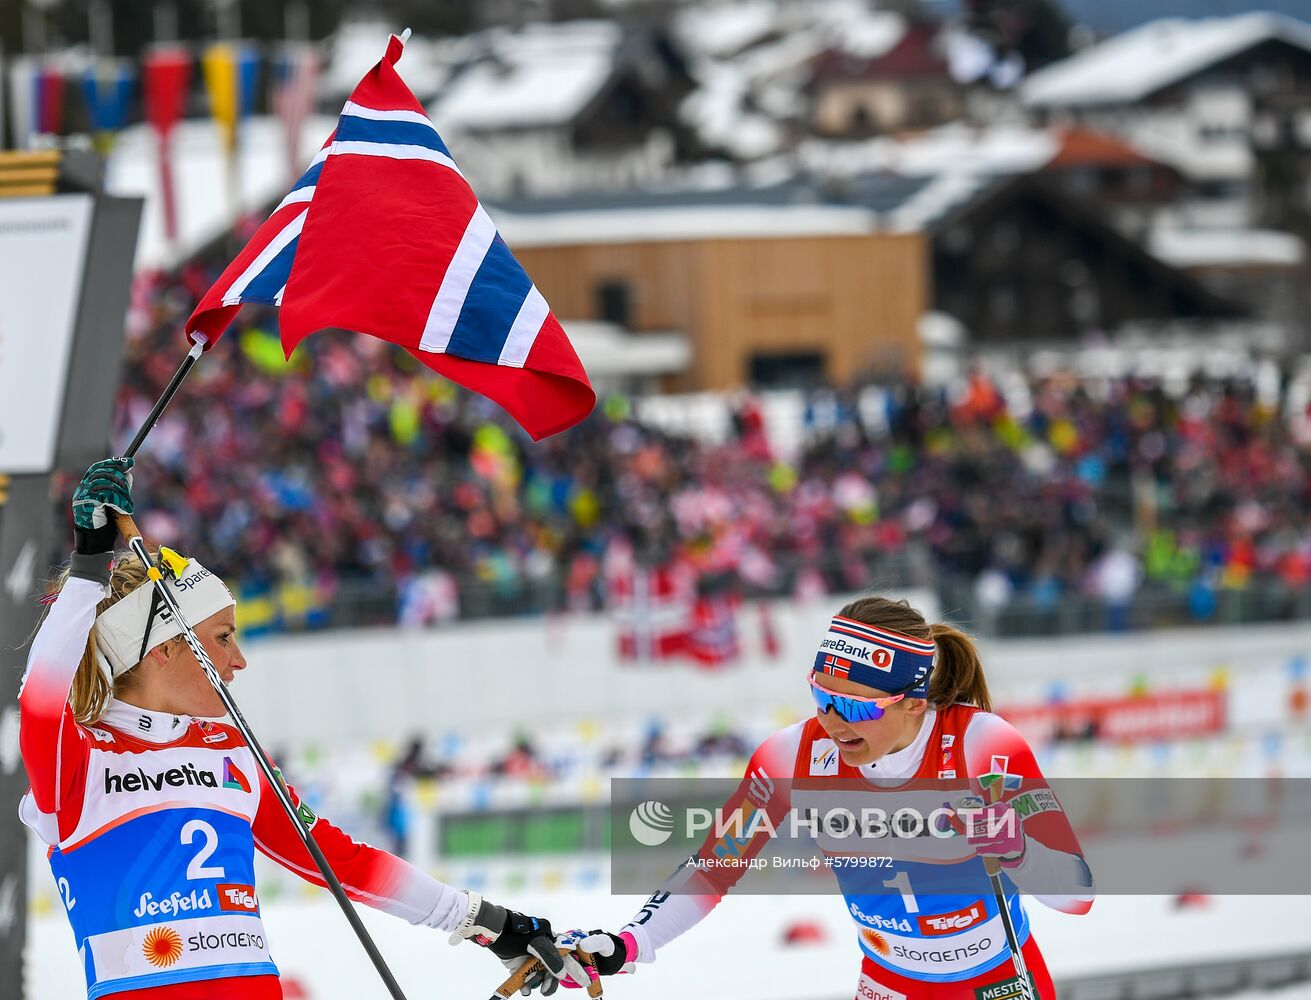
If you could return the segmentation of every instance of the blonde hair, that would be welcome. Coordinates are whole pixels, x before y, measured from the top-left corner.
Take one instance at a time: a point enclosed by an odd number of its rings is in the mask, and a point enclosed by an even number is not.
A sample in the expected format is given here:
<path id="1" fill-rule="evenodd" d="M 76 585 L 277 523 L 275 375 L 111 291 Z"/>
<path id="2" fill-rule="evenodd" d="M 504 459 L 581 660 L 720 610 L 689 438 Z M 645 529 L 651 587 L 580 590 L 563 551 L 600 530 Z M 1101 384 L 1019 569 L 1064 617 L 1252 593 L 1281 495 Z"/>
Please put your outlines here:
<path id="1" fill-rule="evenodd" d="M 135 667 L 115 680 L 112 684 L 98 663 L 95 629 L 88 634 L 85 648 L 75 674 L 69 698 L 75 719 L 84 726 L 98 722 L 106 709 L 110 698 L 132 682 Z M 109 581 L 109 596 L 98 603 L 96 610 L 97 616 L 140 587 L 149 583 L 146 568 L 133 553 L 119 553 L 115 558 Z M 50 592 L 58 593 L 69 579 L 69 569 L 64 569 L 51 582 Z M 158 553 L 152 552 L 152 558 L 156 558 Z"/>
<path id="2" fill-rule="evenodd" d="M 936 663 L 929 682 L 928 700 L 936 709 L 962 702 L 975 705 L 986 711 L 991 711 L 992 705 L 980 655 L 972 636 L 944 623 L 928 624 L 921 613 L 904 600 L 894 601 L 885 597 L 871 596 L 857 599 L 844 607 L 838 614 L 865 624 L 901 633 L 912 638 L 935 642 L 937 646 Z"/>

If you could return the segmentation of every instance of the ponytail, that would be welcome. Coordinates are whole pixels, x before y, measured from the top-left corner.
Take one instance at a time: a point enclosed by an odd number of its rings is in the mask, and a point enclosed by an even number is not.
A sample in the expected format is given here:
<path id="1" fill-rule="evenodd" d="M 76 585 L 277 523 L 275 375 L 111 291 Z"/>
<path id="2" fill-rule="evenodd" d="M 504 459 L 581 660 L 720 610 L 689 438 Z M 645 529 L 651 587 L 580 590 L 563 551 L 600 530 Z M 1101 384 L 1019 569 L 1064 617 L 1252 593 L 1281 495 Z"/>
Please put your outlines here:
<path id="1" fill-rule="evenodd" d="M 972 704 L 986 711 L 992 711 L 991 698 L 978 649 L 972 636 L 948 624 L 935 624 L 929 627 L 930 636 L 937 646 L 936 663 L 930 680 L 928 696 L 930 703 L 939 708 L 958 703 Z"/>
<path id="2" fill-rule="evenodd" d="M 94 628 L 88 633 L 85 647 L 74 676 L 69 700 L 76 722 L 89 726 L 99 720 L 108 706 L 110 698 L 132 682 L 134 672 L 128 671 L 112 683 L 98 662 L 96 639 Z M 98 616 L 130 593 L 149 582 L 145 567 L 134 555 L 124 554 L 116 557 L 109 581 L 110 595 L 98 603 L 96 610 Z M 51 594 L 58 594 L 70 576 L 66 568 L 51 581 Z"/>
<path id="3" fill-rule="evenodd" d="M 946 624 L 928 624 L 921 613 L 904 600 L 894 601 L 885 597 L 871 596 L 857 599 L 841 609 L 840 615 L 858 622 L 900 633 L 915 639 L 935 642 L 937 647 L 936 662 L 929 681 L 928 700 L 935 708 L 943 708 L 961 702 L 975 705 L 985 711 L 991 711 L 991 700 L 980 656 L 973 638 L 963 631 Z"/>

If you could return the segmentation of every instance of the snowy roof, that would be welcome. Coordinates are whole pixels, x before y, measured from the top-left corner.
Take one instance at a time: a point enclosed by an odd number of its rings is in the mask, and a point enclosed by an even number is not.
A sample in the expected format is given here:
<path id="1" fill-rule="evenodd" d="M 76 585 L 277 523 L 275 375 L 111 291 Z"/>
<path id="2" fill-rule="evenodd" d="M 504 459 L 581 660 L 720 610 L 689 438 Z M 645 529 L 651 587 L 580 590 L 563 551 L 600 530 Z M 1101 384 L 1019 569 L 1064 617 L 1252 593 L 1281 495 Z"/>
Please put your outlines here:
<path id="1" fill-rule="evenodd" d="M 622 36 L 619 25 L 603 21 L 574 21 L 561 23 L 534 23 L 515 31 L 492 29 L 479 36 L 486 46 L 485 57 L 457 73 L 429 108 L 430 116 L 440 130 L 475 130 L 554 125 L 570 122 L 594 98 L 611 76 Z"/>
<path id="2" fill-rule="evenodd" d="M 1034 73 L 1021 87 L 1022 100 L 1029 106 L 1099 106 L 1132 103 L 1263 42 L 1276 39 L 1311 51 L 1311 25 L 1279 14 L 1249 13 L 1229 17 L 1194 20 L 1170 18 L 1153 21 L 1116 36 Z"/>
<path id="3" fill-rule="evenodd" d="M 998 181 L 996 176 L 977 174 L 956 173 L 936 176 L 906 199 L 904 203 L 884 215 L 882 219 L 883 228 L 889 232 L 907 233 L 925 230 L 953 210 L 964 205 Z"/>
<path id="4" fill-rule="evenodd" d="M 681 120 L 697 132 L 702 141 L 710 147 L 725 150 L 738 160 L 751 160 L 777 152 L 782 147 L 785 135 L 781 126 L 768 116 L 745 109 L 750 91 L 750 80 L 739 69 L 723 64 L 712 63 L 698 68 L 697 73 L 699 87 L 685 98 L 679 110 Z"/>
<path id="5" fill-rule="evenodd" d="M 894 12 L 873 10 L 867 0 L 815 0 L 803 4 L 782 0 L 743 0 L 743 2 L 688 6 L 676 16 L 676 34 L 690 51 L 710 58 L 725 59 L 747 54 L 751 49 L 769 41 L 810 36 L 819 48 L 835 46 L 856 57 L 873 58 L 889 50 L 901 39 L 906 27 L 906 18 Z"/>
<path id="6" fill-rule="evenodd" d="M 781 5 L 773 0 L 748 0 L 748 2 L 707 6 L 693 6 L 685 9 L 677 15 L 678 32 L 684 40 L 706 54 L 715 57 L 731 57 L 780 29 L 782 18 Z"/>
<path id="7" fill-rule="evenodd" d="M 505 222 L 506 240 L 539 245 L 574 242 L 617 242 L 634 240 L 764 236 L 808 232 L 914 232 L 926 230 L 1005 179 L 1043 169 L 1061 149 L 1060 131 L 1008 124 L 983 128 L 954 124 L 922 133 L 860 142 L 814 141 L 800 145 L 795 156 L 773 157 L 740 174 L 708 187 L 582 195 L 560 198 L 500 202 L 492 214 Z"/>
<path id="8" fill-rule="evenodd" d="M 175 251 L 165 239 L 158 169 L 157 146 L 153 131 L 146 125 L 131 126 L 119 133 L 106 165 L 106 190 L 111 194 L 144 196 L 145 202 L 134 265 L 135 270 L 173 265 L 188 257 L 232 227 L 233 217 L 228 195 L 228 170 L 217 126 L 210 120 L 182 121 L 173 132 L 173 175 L 178 206 L 179 240 Z M 244 212 L 265 210 L 290 187 L 281 120 L 259 116 L 243 123 L 241 135 L 238 206 Z M 307 163 L 335 127 L 335 119 L 316 115 L 307 120 L 302 131 L 302 155 Z"/>
<path id="9" fill-rule="evenodd" d="M 1150 248 L 1154 255 L 1178 267 L 1297 267 L 1306 257 L 1306 244 L 1294 234 L 1273 230 L 1247 229 L 1169 229 L 1156 229 L 1151 235 Z"/>
<path id="10" fill-rule="evenodd" d="M 982 128 L 962 123 L 952 123 L 927 131 L 861 141 L 841 142 L 816 140 L 804 143 L 797 150 L 799 161 L 810 169 L 843 175 L 872 171 L 888 171 L 910 176 L 969 175 L 988 175 L 1029 172 L 1041 168 L 1051 161 L 1061 148 L 1060 134 L 1050 129 L 1037 129 L 1022 125 L 996 125 Z"/>
<path id="11" fill-rule="evenodd" d="M 692 205 L 626 209 L 566 211 L 517 215 L 502 211 L 489 210 L 506 242 L 512 247 L 733 238 L 774 238 L 786 236 L 853 235 L 872 233 L 877 227 L 877 215 L 865 208 L 849 205 L 810 205 L 728 204 L 717 206 Z"/>
<path id="12" fill-rule="evenodd" d="M 784 121 L 804 117 L 807 105 L 802 92 L 814 60 L 825 52 L 839 52 L 858 59 L 872 59 L 894 48 L 906 33 L 906 19 L 897 13 L 871 10 L 866 0 L 818 0 L 802 4 L 786 0 L 745 0 L 741 2 L 686 7 L 675 18 L 675 34 L 688 57 L 688 68 L 698 88 L 683 101 L 679 117 L 708 147 L 723 150 L 740 161 L 754 160 L 779 152 L 788 142 Z"/>

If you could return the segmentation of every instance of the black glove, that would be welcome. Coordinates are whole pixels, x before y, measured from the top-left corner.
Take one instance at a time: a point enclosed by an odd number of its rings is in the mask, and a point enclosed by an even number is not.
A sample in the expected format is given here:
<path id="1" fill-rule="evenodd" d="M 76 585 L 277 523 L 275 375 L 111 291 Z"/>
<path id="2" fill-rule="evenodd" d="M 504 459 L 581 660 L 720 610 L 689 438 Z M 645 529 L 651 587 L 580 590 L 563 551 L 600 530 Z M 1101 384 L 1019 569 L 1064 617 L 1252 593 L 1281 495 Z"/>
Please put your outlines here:
<path id="1" fill-rule="evenodd" d="M 111 458 L 94 463 L 83 476 L 73 494 L 72 503 L 75 537 L 75 551 L 80 554 L 98 554 L 113 551 L 119 530 L 107 511 L 114 510 L 130 516 L 133 512 L 131 492 L 132 478 L 129 470 L 134 466 L 134 458 Z"/>
<path id="2" fill-rule="evenodd" d="M 589 981 L 587 972 L 574 956 L 559 954 L 550 923 L 547 919 L 529 916 L 486 901 L 477 893 L 469 891 L 470 909 L 464 921 L 451 935 L 450 944 L 468 940 L 488 949 L 512 972 L 532 958 L 540 959 L 548 974 L 530 980 L 521 991 L 526 997 L 534 987 L 540 986 L 542 994 L 549 996 L 558 989 L 561 978 L 568 978 L 585 988 Z"/>

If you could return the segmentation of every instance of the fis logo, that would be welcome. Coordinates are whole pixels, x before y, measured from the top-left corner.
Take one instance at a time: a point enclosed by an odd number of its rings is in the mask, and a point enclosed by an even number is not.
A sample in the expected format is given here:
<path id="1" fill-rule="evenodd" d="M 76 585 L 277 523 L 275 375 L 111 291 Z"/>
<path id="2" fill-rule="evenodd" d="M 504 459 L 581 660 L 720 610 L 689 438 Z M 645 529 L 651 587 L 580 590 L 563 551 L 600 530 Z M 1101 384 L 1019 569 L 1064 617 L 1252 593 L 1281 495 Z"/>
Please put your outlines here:
<path id="1" fill-rule="evenodd" d="M 216 886 L 219 899 L 220 910 L 250 913 L 258 912 L 259 906 L 254 887 L 249 885 L 233 884 L 220 884 Z"/>
<path id="2" fill-rule="evenodd" d="M 812 744 L 809 772 L 810 776 L 833 776 L 837 774 L 839 762 L 835 742 L 831 739 L 816 739 Z"/>

